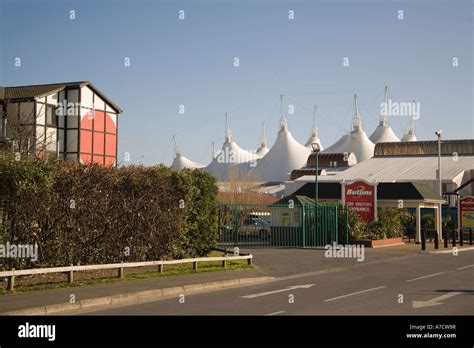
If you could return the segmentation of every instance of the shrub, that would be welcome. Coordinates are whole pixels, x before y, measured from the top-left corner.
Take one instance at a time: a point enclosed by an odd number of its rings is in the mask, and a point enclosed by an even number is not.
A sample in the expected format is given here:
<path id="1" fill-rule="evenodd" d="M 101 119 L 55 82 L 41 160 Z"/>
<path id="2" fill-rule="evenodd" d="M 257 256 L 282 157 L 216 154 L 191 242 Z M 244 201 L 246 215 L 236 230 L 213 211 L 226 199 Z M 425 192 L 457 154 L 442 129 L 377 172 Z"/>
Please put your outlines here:
<path id="1" fill-rule="evenodd" d="M 12 244 L 39 244 L 39 258 L 36 263 L 23 259 L 6 259 L 4 266 L 19 268 L 45 266 L 60 266 L 72 264 L 91 264 L 151 260 L 205 255 L 215 245 L 217 230 L 217 189 L 214 178 L 208 174 L 197 170 L 176 171 L 163 166 L 148 167 L 132 166 L 117 168 L 108 168 L 93 164 L 85 166 L 69 161 L 46 161 L 35 159 L 16 161 L 7 155 L 0 159 L 0 243 L 8 242 Z"/>

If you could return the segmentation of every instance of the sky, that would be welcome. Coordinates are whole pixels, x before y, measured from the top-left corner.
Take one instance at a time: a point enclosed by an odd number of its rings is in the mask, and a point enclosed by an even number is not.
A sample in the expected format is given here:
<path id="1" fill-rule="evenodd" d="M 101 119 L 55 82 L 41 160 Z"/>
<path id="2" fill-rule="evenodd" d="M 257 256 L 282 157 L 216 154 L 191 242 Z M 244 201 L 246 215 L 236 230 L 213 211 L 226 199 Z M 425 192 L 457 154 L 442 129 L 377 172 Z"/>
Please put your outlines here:
<path id="1" fill-rule="evenodd" d="M 363 129 L 370 135 L 378 123 L 384 87 L 388 85 L 390 98 L 397 102 L 420 102 L 420 118 L 415 122 L 418 140 L 435 140 L 434 130 L 442 129 L 445 139 L 474 138 L 473 85 L 473 1 L 455 0 L 384 0 L 283 1 L 279 0 L 195 0 L 191 1 L 107 0 L 0 0 L 0 86 L 11 86 L 89 80 L 125 111 L 119 117 L 119 142 L 118 163 L 125 152 L 130 154 L 131 162 L 152 165 L 160 163 L 170 165 L 174 156 L 172 135 L 176 134 L 185 156 L 205 165 L 211 161 L 212 141 L 220 148 L 224 140 L 224 114 L 228 111 L 234 140 L 244 149 L 256 149 L 265 121 L 269 147 L 274 143 L 279 126 L 279 104 L 281 93 L 287 105 L 293 105 L 294 113 L 288 115 L 289 129 L 299 142 L 305 143 L 310 135 L 314 105 L 318 105 L 318 127 L 323 146 L 329 146 L 350 130 L 353 113 L 353 94 L 359 95 Z M 389 122 L 400 138 L 406 130 L 409 119 L 405 116 L 391 116 Z M 21 67 L 14 66 L 16 57 L 21 57 Z M 180 11 L 184 11 L 184 19 L 179 19 Z M 350 65 L 342 65 L 347 56 Z M 180 114 L 180 105 L 184 105 L 184 113 Z M 235 66 L 235 58 L 239 58 L 239 66 Z"/>

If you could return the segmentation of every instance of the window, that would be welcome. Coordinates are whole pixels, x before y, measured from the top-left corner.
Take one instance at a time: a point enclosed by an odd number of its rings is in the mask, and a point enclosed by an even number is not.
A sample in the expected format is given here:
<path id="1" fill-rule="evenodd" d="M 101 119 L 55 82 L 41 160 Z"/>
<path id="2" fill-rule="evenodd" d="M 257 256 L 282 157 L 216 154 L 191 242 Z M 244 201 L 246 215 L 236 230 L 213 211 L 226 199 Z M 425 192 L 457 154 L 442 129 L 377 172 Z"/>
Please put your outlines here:
<path id="1" fill-rule="evenodd" d="M 57 112 L 56 114 L 57 107 L 53 105 L 47 105 L 46 108 L 46 125 L 51 126 L 57 126 Z"/>

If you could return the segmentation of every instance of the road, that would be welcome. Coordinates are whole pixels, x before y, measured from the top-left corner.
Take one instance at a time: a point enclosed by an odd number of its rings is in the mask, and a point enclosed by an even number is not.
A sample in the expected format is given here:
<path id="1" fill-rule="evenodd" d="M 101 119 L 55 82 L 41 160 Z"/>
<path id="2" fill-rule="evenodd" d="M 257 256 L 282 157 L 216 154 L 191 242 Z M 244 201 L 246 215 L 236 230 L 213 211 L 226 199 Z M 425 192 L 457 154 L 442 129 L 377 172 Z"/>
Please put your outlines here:
<path id="1" fill-rule="evenodd" d="M 140 304 L 104 309 L 86 313 L 86 315 L 431 315 L 474 314 L 474 251 L 459 253 L 458 257 L 451 254 L 428 255 L 424 254 L 409 254 L 386 259 L 369 258 L 365 261 L 329 268 L 324 273 L 320 270 L 307 268 L 304 273 L 282 275 L 275 281 L 256 285 L 189 295 Z"/>

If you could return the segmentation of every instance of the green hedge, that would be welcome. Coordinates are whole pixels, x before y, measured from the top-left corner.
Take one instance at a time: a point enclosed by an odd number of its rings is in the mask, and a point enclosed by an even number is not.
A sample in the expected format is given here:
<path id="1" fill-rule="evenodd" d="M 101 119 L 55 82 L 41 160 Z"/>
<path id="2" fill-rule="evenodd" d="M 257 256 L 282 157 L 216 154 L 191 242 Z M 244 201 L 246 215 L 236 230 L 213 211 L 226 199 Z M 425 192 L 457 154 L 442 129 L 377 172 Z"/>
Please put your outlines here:
<path id="1" fill-rule="evenodd" d="M 97 165 L 84 166 L 72 161 L 15 160 L 9 157 L 1 157 L 0 162 L 0 243 L 27 244 L 38 244 L 40 258 L 36 261 L 14 258 L 0 259 L 0 267 L 11 268 L 58 266 L 73 264 L 93 264 L 150 260 L 202 256 L 207 254 L 216 243 L 217 231 L 217 187 L 214 177 L 199 170 L 188 170 L 176 171 L 163 166 L 148 167 L 132 166 L 117 168 L 107 168 Z"/>

